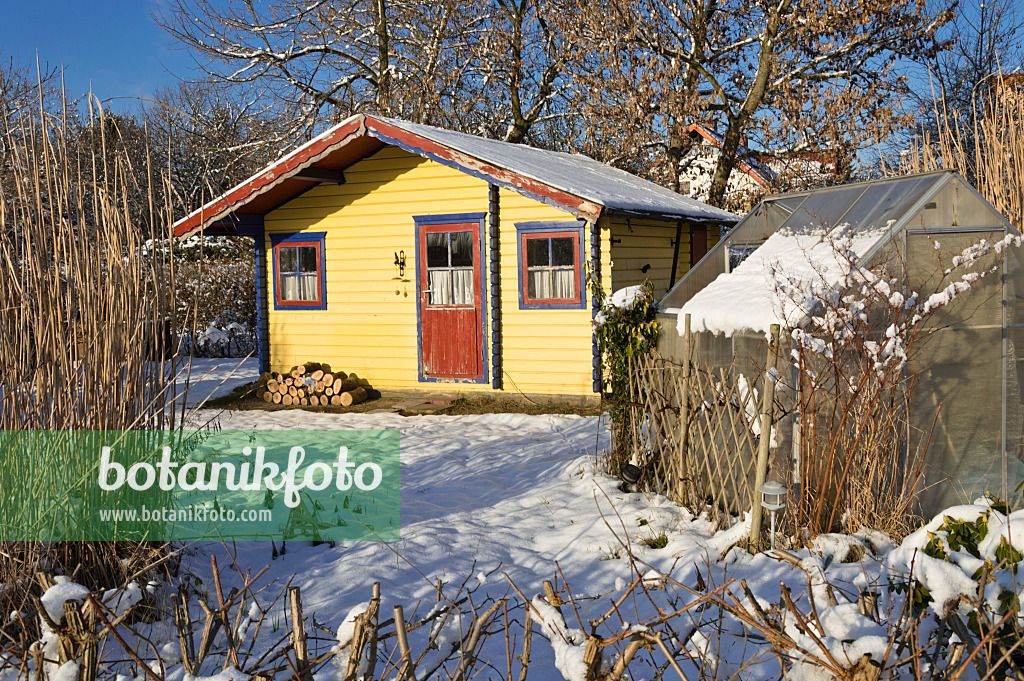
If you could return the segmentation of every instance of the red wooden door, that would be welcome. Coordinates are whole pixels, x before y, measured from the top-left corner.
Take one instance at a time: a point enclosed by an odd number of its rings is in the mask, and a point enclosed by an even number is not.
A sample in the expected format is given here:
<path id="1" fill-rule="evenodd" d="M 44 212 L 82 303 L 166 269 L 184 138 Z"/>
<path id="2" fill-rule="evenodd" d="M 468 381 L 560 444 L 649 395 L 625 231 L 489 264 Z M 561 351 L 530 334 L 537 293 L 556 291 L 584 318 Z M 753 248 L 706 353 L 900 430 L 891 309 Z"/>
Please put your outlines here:
<path id="1" fill-rule="evenodd" d="M 483 323 L 481 281 L 481 239 L 479 223 L 460 223 L 420 225 L 418 250 L 419 274 L 420 367 L 422 378 L 462 380 L 483 379 Z"/>
<path id="2" fill-rule="evenodd" d="M 693 267 L 707 254 L 708 246 L 707 225 L 690 225 L 690 232 L 691 239 L 690 250 L 690 266 Z"/>

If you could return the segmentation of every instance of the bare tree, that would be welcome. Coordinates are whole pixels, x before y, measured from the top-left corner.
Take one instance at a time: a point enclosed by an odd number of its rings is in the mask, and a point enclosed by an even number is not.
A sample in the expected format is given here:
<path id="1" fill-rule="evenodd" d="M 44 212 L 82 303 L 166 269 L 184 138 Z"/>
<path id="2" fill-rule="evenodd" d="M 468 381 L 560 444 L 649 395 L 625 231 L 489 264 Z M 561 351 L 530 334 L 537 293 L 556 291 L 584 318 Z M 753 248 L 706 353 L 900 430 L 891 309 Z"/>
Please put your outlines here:
<path id="1" fill-rule="evenodd" d="M 549 143 L 550 134 L 536 134 L 536 127 L 566 114 L 559 103 L 566 45 L 552 19 L 566 11 L 566 0 L 492 0 L 474 5 L 451 0 L 347 0 L 343 2 L 279 0 L 261 3 L 249 0 L 227 6 L 207 0 L 173 0 L 157 19 L 171 35 L 191 50 L 212 80 L 233 85 L 254 86 L 273 96 L 281 113 L 307 129 L 360 112 L 372 112 L 518 142 Z"/>
<path id="2" fill-rule="evenodd" d="M 382 113 L 392 113 L 392 81 L 403 76 L 401 60 L 397 58 L 397 45 L 388 22 L 391 9 L 386 0 L 346 0 L 342 2 L 291 0 L 278 0 L 268 3 L 249 0 L 227 4 L 203 0 L 172 0 L 155 18 L 171 35 L 192 50 L 198 62 L 214 80 L 235 84 L 256 84 L 276 97 L 282 108 L 292 113 L 304 124 L 336 116 L 334 109 L 347 113 L 371 107 Z"/>
<path id="3" fill-rule="evenodd" d="M 257 93 L 248 93 L 242 88 L 213 83 L 179 83 L 159 90 L 151 101 L 147 102 L 142 113 L 156 160 L 154 164 L 160 176 L 166 173 L 175 198 L 175 208 L 183 214 L 202 205 L 258 171 L 296 144 L 292 131 L 275 110 L 267 108 Z"/>
<path id="4" fill-rule="evenodd" d="M 207 0 L 171 0 L 168 9 L 156 16 L 159 23 L 175 38 L 191 50 L 212 81 L 236 85 L 255 86 L 276 99 L 277 108 L 307 130 L 321 123 L 334 122 L 357 112 L 372 112 L 427 123 L 445 121 L 472 59 L 468 36 L 481 21 L 475 9 L 466 10 L 453 0 L 346 0 L 342 2 L 287 0 L 260 2 L 247 0 L 227 6 Z"/>
<path id="5" fill-rule="evenodd" d="M 556 143 L 548 129 L 546 138 L 538 132 L 537 127 L 567 114 L 563 97 L 566 93 L 563 77 L 567 51 L 574 48 L 560 31 L 555 21 L 569 9 L 563 0 L 494 0 L 480 7 L 479 28 L 470 35 L 472 48 L 472 78 L 464 83 L 467 87 L 460 94 L 460 101 L 471 103 L 476 115 L 473 126 L 482 134 L 515 143 L 530 141 L 545 146 Z"/>
<path id="6" fill-rule="evenodd" d="M 950 18 L 950 12 L 929 12 L 923 0 L 864 0 L 854 8 L 811 0 L 603 0 L 597 4 L 580 2 L 579 13 L 587 19 L 584 27 L 591 45 L 590 84 L 603 77 L 612 95 L 645 132 L 632 146 L 663 149 L 672 164 L 686 144 L 681 131 L 690 121 L 720 123 L 722 150 L 713 172 L 710 202 L 722 205 L 729 177 L 738 162 L 747 137 L 765 148 L 794 146 L 812 139 L 853 150 L 910 123 L 910 116 L 899 107 L 899 98 L 907 92 L 906 80 L 892 69 L 899 57 L 922 57 L 935 52 L 935 32 Z"/>

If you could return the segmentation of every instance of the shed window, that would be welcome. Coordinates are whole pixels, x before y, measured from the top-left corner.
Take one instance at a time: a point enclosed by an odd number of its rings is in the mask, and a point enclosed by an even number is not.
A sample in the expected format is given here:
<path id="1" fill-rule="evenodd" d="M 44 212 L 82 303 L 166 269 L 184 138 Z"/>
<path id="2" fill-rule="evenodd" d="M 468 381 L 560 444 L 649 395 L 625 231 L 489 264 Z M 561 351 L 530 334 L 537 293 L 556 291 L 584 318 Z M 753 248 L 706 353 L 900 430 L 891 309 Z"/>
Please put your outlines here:
<path id="1" fill-rule="evenodd" d="M 729 262 L 728 271 L 732 272 L 760 246 L 761 242 L 757 243 L 747 243 L 728 246 L 728 252 Z"/>
<path id="2" fill-rule="evenodd" d="M 563 226 L 555 223 L 532 225 L 517 225 L 519 236 L 520 299 L 522 308 L 543 307 L 583 307 L 582 291 L 583 285 L 581 262 L 581 243 L 582 227 L 576 227 L 574 222 L 572 229 L 557 229 Z"/>
<path id="3" fill-rule="evenodd" d="M 325 278 L 324 233 L 298 233 L 289 235 L 272 235 L 274 276 L 275 309 L 326 309 Z"/>
<path id="4" fill-rule="evenodd" d="M 429 305 L 461 306 L 474 305 L 473 233 L 468 231 L 462 232 L 439 232 L 426 234 L 427 260 L 427 271 L 429 291 Z"/>

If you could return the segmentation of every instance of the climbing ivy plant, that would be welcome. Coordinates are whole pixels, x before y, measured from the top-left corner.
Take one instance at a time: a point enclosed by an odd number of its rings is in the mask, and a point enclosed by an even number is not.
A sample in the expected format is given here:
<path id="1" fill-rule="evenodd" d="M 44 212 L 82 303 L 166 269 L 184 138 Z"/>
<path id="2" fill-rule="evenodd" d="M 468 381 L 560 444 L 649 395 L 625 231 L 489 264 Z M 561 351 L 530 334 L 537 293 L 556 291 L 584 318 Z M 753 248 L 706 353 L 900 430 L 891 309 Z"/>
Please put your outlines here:
<path id="1" fill-rule="evenodd" d="M 629 460 L 629 453 L 625 448 L 626 434 L 631 426 L 628 405 L 631 360 L 648 355 L 656 346 L 659 330 L 655 317 L 657 310 L 653 287 L 649 281 L 644 281 L 624 302 L 606 294 L 599 280 L 588 269 L 588 285 L 599 309 L 594 320 L 594 331 L 603 361 L 602 390 L 605 398 L 611 402 L 613 437 L 613 450 L 608 458 L 607 469 L 610 474 L 616 475 Z"/>

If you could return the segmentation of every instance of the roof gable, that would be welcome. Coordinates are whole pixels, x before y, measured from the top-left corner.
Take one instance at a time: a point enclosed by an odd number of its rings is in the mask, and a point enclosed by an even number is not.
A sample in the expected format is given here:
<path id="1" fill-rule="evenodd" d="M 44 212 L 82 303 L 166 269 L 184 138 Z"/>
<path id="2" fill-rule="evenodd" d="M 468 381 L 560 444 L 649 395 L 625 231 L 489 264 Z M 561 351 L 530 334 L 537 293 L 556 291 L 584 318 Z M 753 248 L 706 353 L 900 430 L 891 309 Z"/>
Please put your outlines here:
<path id="1" fill-rule="evenodd" d="M 766 188 L 777 178 L 777 173 L 761 161 L 742 144 L 737 151 L 737 169 L 746 174 L 755 182 Z M 688 131 L 692 136 L 696 135 L 702 138 L 716 150 L 720 150 L 723 145 L 723 137 L 703 124 L 696 123 L 688 125 Z"/>
<path id="2" fill-rule="evenodd" d="M 246 215 L 262 215 L 311 187 L 323 181 L 343 181 L 341 170 L 387 144 L 393 145 L 563 209 L 582 218 L 594 220 L 605 214 L 645 215 L 694 221 L 735 223 L 739 216 L 710 206 L 584 156 L 543 150 L 407 122 L 358 114 L 345 120 L 174 224 L 175 236 L 184 236 L 231 216 L 230 221 L 244 223 Z"/>

